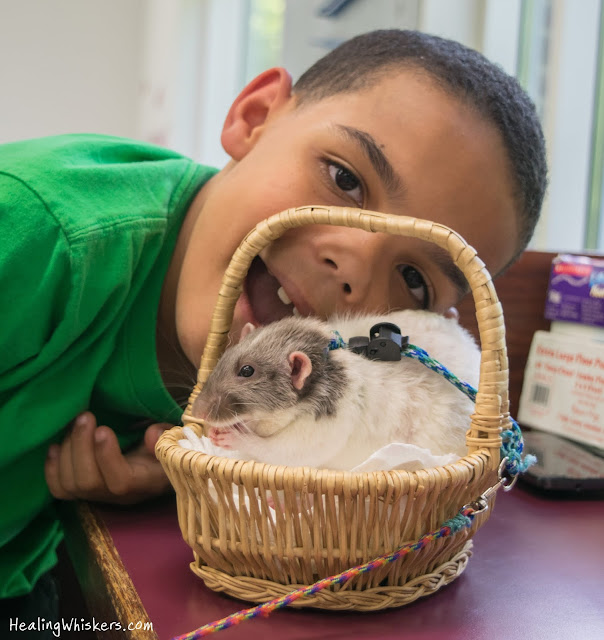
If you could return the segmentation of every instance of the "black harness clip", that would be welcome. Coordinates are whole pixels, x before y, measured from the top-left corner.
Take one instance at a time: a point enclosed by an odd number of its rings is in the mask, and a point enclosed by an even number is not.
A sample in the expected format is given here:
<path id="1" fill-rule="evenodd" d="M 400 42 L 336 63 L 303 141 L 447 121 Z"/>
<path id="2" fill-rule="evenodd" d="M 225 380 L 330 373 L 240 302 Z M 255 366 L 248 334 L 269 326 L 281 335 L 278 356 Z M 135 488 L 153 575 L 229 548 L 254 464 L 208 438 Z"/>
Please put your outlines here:
<path id="1" fill-rule="evenodd" d="M 397 325 L 390 323 L 381 323 L 371 326 L 369 338 L 360 336 L 350 338 L 348 349 L 371 360 L 390 361 L 401 361 L 401 349 L 408 344 L 408 336 L 401 336 L 401 331 Z"/>

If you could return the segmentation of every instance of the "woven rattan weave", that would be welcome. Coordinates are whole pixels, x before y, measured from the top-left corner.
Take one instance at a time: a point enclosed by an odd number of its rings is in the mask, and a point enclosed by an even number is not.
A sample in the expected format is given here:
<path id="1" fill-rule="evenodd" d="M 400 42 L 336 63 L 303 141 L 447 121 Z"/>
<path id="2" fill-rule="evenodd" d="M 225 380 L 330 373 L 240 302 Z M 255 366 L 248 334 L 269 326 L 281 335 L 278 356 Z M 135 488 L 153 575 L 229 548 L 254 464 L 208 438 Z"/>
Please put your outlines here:
<path id="1" fill-rule="evenodd" d="M 371 232 L 409 236 L 432 242 L 446 250 L 467 279 L 474 299 L 481 343 L 481 368 L 475 412 L 471 417 L 466 439 L 469 454 L 451 465 L 413 472 L 393 471 L 362 473 L 286 467 L 210 456 L 180 447 L 182 429 L 178 426 L 162 434 L 155 451 L 176 491 L 180 527 L 184 538 L 194 552 L 193 570 L 209 587 L 248 601 L 262 602 L 292 590 L 295 585 L 309 584 L 393 550 L 437 527 L 496 481 L 502 430 L 508 423 L 508 373 L 503 316 L 489 273 L 472 248 L 452 229 L 428 221 L 349 208 L 311 206 L 287 210 L 262 222 L 248 234 L 235 253 L 224 276 L 196 383 L 182 421 L 187 426 L 190 407 L 226 346 L 235 306 L 252 259 L 266 246 L 292 228 L 308 224 L 335 225 L 359 228 Z M 298 605 L 335 609 L 375 610 L 406 604 L 455 579 L 466 567 L 473 533 L 487 520 L 490 510 L 475 517 L 473 526 L 374 572 L 361 575 L 342 585 L 299 601 Z M 191 422 L 189 426 L 200 433 L 201 427 Z"/>

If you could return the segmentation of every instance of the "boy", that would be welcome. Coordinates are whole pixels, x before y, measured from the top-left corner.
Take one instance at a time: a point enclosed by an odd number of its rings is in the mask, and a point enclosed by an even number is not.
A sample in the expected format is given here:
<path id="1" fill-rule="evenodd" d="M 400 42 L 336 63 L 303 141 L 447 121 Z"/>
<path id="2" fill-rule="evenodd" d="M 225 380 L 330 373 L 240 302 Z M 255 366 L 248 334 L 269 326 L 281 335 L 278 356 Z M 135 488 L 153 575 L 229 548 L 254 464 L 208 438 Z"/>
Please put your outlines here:
<path id="1" fill-rule="evenodd" d="M 145 419 L 178 422 L 180 408 L 194 382 L 222 275 L 241 238 L 259 221 L 286 208 L 311 204 L 350 206 L 430 219 L 456 229 L 478 252 L 493 275 L 502 272 L 526 246 L 536 223 L 547 181 L 543 138 L 533 105 L 515 81 L 474 52 L 454 43 L 413 32 L 383 31 L 354 38 L 314 65 L 294 86 L 284 69 L 270 69 L 251 82 L 234 101 L 225 121 L 221 141 L 232 160 L 218 173 L 170 152 L 134 142 L 94 136 L 67 136 L 0 147 L 0 237 L 4 246 L 0 264 L 3 319 L 0 325 L 0 421 L 3 437 L 0 472 L 4 488 L 0 513 L 0 597 L 24 595 L 55 561 L 54 550 L 61 536 L 50 497 L 129 502 L 162 492 L 168 484 L 152 452 L 164 424 L 150 426 L 139 448 L 122 455 L 115 432 L 124 448 L 136 438 L 126 425 Z M 245 322 L 266 323 L 293 312 L 325 316 L 335 311 L 418 307 L 449 314 L 467 288 L 448 256 L 423 241 L 336 227 L 311 226 L 290 231 L 262 253 L 252 266 L 236 309 L 232 332 L 235 340 Z M 67 435 L 62 427 L 85 409 Z"/>

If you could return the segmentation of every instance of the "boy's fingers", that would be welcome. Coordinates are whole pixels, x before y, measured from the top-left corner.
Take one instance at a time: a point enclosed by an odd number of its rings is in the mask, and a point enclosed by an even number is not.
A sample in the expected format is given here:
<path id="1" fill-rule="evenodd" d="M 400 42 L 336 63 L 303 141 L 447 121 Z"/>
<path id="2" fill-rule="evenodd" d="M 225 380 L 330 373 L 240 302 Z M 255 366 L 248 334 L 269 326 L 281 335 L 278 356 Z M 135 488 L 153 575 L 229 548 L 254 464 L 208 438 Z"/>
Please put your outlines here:
<path id="1" fill-rule="evenodd" d="M 145 452 L 144 455 L 134 455 L 130 462 L 134 473 L 135 480 L 141 494 L 148 496 L 156 496 L 165 493 L 171 486 L 161 464 L 154 456 Z"/>
<path id="2" fill-rule="evenodd" d="M 115 433 L 107 427 L 101 425 L 95 432 L 95 456 L 97 464 L 104 482 L 110 492 L 117 496 L 121 496 L 133 490 L 134 479 L 132 470 L 121 450 Z"/>
<path id="3" fill-rule="evenodd" d="M 50 446 L 46 460 L 44 469 L 45 473 L 45 478 L 51 494 L 58 499 L 68 500 L 73 499 L 73 495 L 66 491 L 61 482 L 59 469 L 60 459 L 60 445 L 54 444 Z"/>
<path id="4" fill-rule="evenodd" d="M 76 418 L 72 429 L 60 445 L 51 445 L 45 464 L 45 476 L 50 492 L 55 498 L 68 500 L 79 498 L 128 504 L 144 498 L 162 493 L 169 488 L 169 482 L 153 453 L 156 441 L 164 430 L 173 426 L 165 423 L 154 424 L 145 432 L 145 441 L 139 448 L 124 457 L 115 434 L 108 426 L 96 426 L 96 418 L 88 411 Z"/>
<path id="5" fill-rule="evenodd" d="M 75 485 L 74 480 L 72 459 L 71 450 L 71 434 L 68 434 L 60 445 L 58 461 L 58 475 L 59 481 L 64 491 L 71 495 L 75 495 Z"/>
<path id="6" fill-rule="evenodd" d="M 164 431 L 173 427 L 174 425 L 167 423 L 157 423 L 148 427 L 145 433 L 144 440 L 145 448 L 149 453 L 154 455 L 155 446 L 159 438 Z"/>
<path id="7" fill-rule="evenodd" d="M 86 412 L 76 418 L 70 438 L 73 475 L 73 484 L 79 495 L 85 495 L 96 490 L 102 485 L 103 479 L 96 460 L 94 435 L 97 427 L 96 419 L 92 413 Z"/>
<path id="8" fill-rule="evenodd" d="M 107 434 L 102 433 L 97 441 L 97 462 L 109 491 L 123 502 L 134 502 L 142 498 L 157 495 L 164 492 L 169 486 L 169 482 L 160 464 L 156 459 L 154 455 L 148 452 L 145 444 L 125 456 L 121 453 L 115 434 L 109 430 Z"/>

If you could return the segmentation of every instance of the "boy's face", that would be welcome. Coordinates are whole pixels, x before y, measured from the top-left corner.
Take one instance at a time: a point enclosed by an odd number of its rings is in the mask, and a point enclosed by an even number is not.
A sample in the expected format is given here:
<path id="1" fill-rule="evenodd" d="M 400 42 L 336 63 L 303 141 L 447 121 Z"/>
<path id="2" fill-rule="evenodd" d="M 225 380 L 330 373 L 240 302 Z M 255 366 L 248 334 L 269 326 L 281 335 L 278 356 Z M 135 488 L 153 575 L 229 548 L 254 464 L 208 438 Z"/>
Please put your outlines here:
<path id="1" fill-rule="evenodd" d="M 453 228 L 476 250 L 492 274 L 503 268 L 515 253 L 518 235 L 516 210 L 506 154 L 497 130 L 421 74 L 403 71 L 362 92 L 338 95 L 296 107 L 295 98 L 276 98 L 267 117 L 258 116 L 259 108 L 240 109 L 244 127 L 222 136 L 226 150 L 236 159 L 203 188 L 192 208 L 191 234 L 181 268 L 176 305 L 176 327 L 181 346 L 194 365 L 199 363 L 221 279 L 231 257 L 245 234 L 262 219 L 288 208 L 312 204 L 348 206 L 432 220 Z M 426 241 L 346 228 L 314 225 L 291 230 L 261 253 L 253 265 L 236 308 L 232 331 L 235 339 L 246 321 L 263 324 L 292 313 L 293 307 L 282 302 L 277 294 L 280 287 L 300 312 L 324 317 L 334 312 L 424 307 L 442 313 L 461 299 L 464 283 L 447 254 Z"/>

